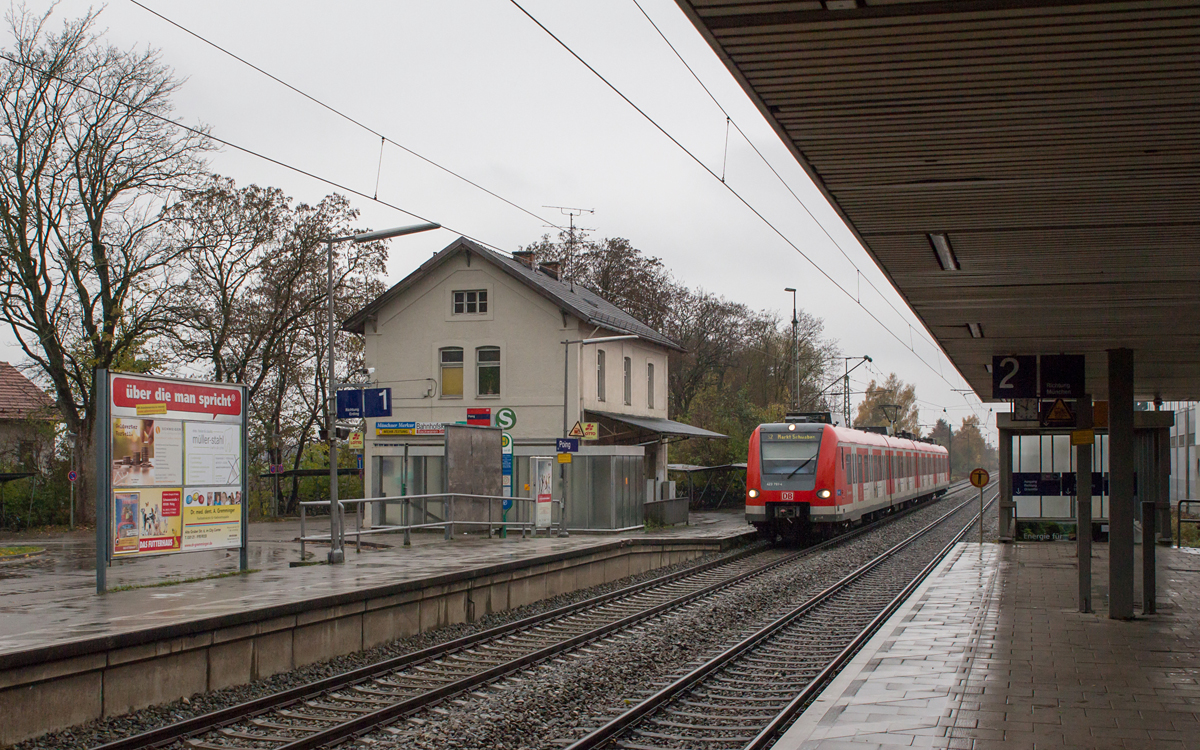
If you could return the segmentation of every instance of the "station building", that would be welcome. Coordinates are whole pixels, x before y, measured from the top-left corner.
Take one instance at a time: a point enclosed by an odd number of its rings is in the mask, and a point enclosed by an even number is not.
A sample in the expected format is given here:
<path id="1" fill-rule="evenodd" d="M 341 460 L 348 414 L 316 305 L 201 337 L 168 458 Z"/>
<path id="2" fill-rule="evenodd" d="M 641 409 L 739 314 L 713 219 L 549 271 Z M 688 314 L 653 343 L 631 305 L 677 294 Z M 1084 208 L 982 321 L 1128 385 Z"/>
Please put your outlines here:
<path id="1" fill-rule="evenodd" d="M 532 253 L 515 253 L 511 258 L 460 237 L 346 321 L 344 329 L 364 336 L 366 364 L 373 382 L 392 389 L 392 417 L 367 419 L 364 443 L 365 486 L 371 498 L 441 493 L 446 487 L 443 424 L 461 423 L 500 426 L 514 438 L 513 495 L 529 497 L 530 457 L 554 457 L 555 441 L 578 422 L 599 423 L 597 440 L 585 440 L 567 470 L 567 528 L 618 529 L 641 525 L 644 502 L 667 495 L 667 443 L 692 437 L 717 438 L 725 436 L 668 419 L 668 353 L 684 351 L 680 345 L 584 287 L 560 278 L 558 264 L 535 265 Z M 554 472 L 553 497 L 562 497 L 558 471 Z M 375 523 L 399 522 L 381 509 Z M 603 338 L 626 337 L 606 344 Z"/>

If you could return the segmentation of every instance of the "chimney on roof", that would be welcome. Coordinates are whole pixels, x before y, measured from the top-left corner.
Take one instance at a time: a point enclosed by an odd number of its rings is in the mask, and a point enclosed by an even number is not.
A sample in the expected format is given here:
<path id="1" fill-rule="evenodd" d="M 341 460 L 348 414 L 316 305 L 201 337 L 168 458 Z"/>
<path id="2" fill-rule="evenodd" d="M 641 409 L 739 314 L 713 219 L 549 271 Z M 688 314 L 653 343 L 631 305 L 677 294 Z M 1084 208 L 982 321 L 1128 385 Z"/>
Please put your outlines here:
<path id="1" fill-rule="evenodd" d="M 521 250 L 522 251 L 514 251 L 512 254 L 513 259 L 522 264 L 528 268 L 532 269 L 534 260 L 534 252 Z"/>
<path id="2" fill-rule="evenodd" d="M 559 280 L 561 267 L 560 262 L 556 261 L 539 264 L 542 271 L 556 280 Z"/>

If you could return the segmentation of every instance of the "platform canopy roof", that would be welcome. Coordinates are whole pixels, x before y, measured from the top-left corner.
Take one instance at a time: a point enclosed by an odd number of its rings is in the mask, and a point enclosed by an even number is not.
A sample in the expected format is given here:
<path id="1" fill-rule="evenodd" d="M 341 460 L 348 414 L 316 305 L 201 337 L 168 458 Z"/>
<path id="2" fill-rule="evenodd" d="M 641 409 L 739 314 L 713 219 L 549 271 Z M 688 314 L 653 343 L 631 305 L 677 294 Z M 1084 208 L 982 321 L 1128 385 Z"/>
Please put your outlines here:
<path id="1" fill-rule="evenodd" d="M 1106 348 L 1134 349 L 1137 398 L 1200 399 L 1200 4 L 1185 1 L 1073 2 L 1034 0 L 825 0 L 821 2 L 677 0 L 807 171 L 982 399 L 991 399 L 990 364 L 993 354 L 1087 354 L 1087 387 L 1099 398 L 1107 394 Z M 943 237 L 952 254 L 935 251 Z"/>

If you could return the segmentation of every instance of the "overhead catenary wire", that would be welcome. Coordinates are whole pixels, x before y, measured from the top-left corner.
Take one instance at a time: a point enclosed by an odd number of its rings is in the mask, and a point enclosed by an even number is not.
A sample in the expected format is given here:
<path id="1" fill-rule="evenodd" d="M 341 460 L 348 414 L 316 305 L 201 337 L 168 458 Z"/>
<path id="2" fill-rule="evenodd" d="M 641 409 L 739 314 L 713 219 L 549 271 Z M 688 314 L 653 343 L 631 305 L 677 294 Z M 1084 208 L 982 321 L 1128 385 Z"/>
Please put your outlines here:
<path id="1" fill-rule="evenodd" d="M 949 385 L 954 386 L 945 376 L 918 353 L 872 311 L 856 299 L 853 293 L 834 278 L 742 195 L 726 182 L 722 181 L 718 174 L 640 107 L 573 49 L 527 10 L 516 0 L 509 0 L 515 7 L 548 35 L 619 97 L 712 177 L 722 184 L 734 197 L 813 267 L 819 273 L 847 297 L 852 300 L 873 320 L 931 371 Z"/>
<path id="2" fill-rule="evenodd" d="M 382 143 L 386 142 L 439 170 L 456 178 L 524 213 L 556 228 L 562 228 L 520 205 L 477 183 L 463 175 L 435 161 L 396 141 L 359 120 L 316 98 L 303 90 L 271 73 L 242 57 L 144 4 L 138 0 L 128 0 L 133 4 L 200 41 L 274 81 L 337 116 L 380 138 L 381 142 L 380 160 L 382 161 Z"/>
<path id="3" fill-rule="evenodd" d="M 0 58 L 38 74 L 64 83 L 73 87 L 194 134 L 296 173 L 310 178 L 334 188 L 379 204 L 424 222 L 437 223 L 446 229 L 491 249 L 504 253 L 499 247 L 454 228 L 442 222 L 434 222 L 432 219 L 333 180 L 216 136 L 200 128 L 190 126 L 132 103 L 104 93 L 58 74 L 38 68 L 0 51 Z"/>

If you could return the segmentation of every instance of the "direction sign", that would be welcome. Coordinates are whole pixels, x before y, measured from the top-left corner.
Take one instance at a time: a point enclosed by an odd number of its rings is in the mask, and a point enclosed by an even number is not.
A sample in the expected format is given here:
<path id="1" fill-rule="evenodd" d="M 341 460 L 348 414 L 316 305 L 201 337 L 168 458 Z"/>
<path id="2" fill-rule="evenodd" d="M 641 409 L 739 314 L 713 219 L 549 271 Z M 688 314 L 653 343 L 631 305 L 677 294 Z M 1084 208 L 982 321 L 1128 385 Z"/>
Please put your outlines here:
<path id="1" fill-rule="evenodd" d="M 993 378 L 992 393 L 994 399 L 1036 398 L 1037 394 L 1037 357 L 1033 355 L 992 356 L 992 374 Z"/>
<path id="2" fill-rule="evenodd" d="M 556 452 L 560 453 L 576 453 L 579 449 L 579 440 L 576 438 L 556 438 Z"/>
<path id="3" fill-rule="evenodd" d="M 1041 390 L 1040 395 L 1044 398 L 1081 398 L 1085 393 L 1085 357 L 1081 355 L 1044 355 L 1040 357 Z"/>
<path id="4" fill-rule="evenodd" d="M 503 430 L 509 430 L 515 427 L 517 420 L 515 412 L 512 408 L 506 407 L 502 407 L 494 415 L 495 421 L 495 425 L 499 427 Z"/>
<path id="5" fill-rule="evenodd" d="M 989 473 L 984 468 L 975 468 L 970 473 L 970 481 L 972 485 L 978 488 L 982 488 L 986 486 L 990 479 Z"/>
<path id="6" fill-rule="evenodd" d="M 357 390 L 340 390 L 336 392 L 337 415 L 337 419 L 359 419 L 363 417 L 363 391 Z"/>
<path id="7" fill-rule="evenodd" d="M 392 410 L 391 388 L 373 388 L 364 390 L 363 405 L 365 411 L 365 416 L 369 418 L 376 417 L 392 417 Z"/>

